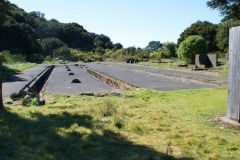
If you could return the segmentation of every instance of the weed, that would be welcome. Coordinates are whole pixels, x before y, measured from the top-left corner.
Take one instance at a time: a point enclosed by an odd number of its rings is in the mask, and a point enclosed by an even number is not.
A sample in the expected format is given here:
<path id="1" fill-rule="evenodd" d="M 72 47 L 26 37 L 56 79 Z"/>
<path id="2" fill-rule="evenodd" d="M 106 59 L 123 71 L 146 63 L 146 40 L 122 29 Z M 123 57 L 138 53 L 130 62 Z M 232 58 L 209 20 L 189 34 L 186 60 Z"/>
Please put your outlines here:
<path id="1" fill-rule="evenodd" d="M 100 106 L 100 113 L 104 116 L 110 116 L 114 115 L 117 111 L 115 106 L 115 102 L 113 100 L 109 99 L 105 99 L 104 101 L 104 105 L 102 106 Z"/>
<path id="2" fill-rule="evenodd" d="M 114 121 L 114 125 L 119 129 L 123 128 L 125 125 L 124 119 L 123 121 L 121 118 L 117 117 L 115 117 Z"/>

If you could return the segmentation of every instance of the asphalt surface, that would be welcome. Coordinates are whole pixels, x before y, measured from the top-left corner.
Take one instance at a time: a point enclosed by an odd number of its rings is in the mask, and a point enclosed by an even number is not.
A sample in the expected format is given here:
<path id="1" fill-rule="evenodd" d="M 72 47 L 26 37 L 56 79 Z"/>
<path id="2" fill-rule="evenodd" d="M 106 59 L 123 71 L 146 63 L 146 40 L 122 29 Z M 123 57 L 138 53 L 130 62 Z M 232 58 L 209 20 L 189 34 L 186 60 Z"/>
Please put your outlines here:
<path id="1" fill-rule="evenodd" d="M 147 88 L 155 90 L 168 91 L 187 89 L 210 88 L 216 87 L 216 84 L 223 85 L 227 84 L 227 78 L 218 77 L 211 75 L 196 73 L 191 73 L 183 71 L 174 70 L 166 69 L 160 69 L 149 67 L 139 66 L 131 64 L 107 63 L 97 64 L 99 63 L 87 63 L 86 66 L 133 85 L 140 88 Z M 104 92 L 111 91 L 116 91 L 112 88 L 98 79 L 89 74 L 85 71 L 78 67 L 73 65 L 68 65 L 71 71 L 67 71 L 65 65 L 56 65 L 55 69 L 54 69 L 49 78 L 46 89 L 45 88 L 45 93 L 56 94 L 65 94 L 74 95 L 84 93 Z M 12 93 L 17 92 L 20 90 L 47 67 L 46 65 L 39 65 L 39 66 L 32 68 L 20 73 L 10 77 L 3 82 L 3 97 L 9 97 Z M 73 79 L 79 79 L 82 83 L 71 83 Z M 72 72 L 75 75 L 68 75 Z"/>
<path id="2" fill-rule="evenodd" d="M 3 86 L 3 97 L 9 97 L 12 93 L 20 91 L 24 86 L 28 84 L 31 80 L 43 71 L 47 66 L 45 65 L 40 65 L 33 68 L 29 69 L 17 74 L 10 77 L 4 80 L 2 84 Z"/>
<path id="3" fill-rule="evenodd" d="M 204 84 L 196 82 L 192 80 L 184 79 L 185 80 L 180 80 L 176 78 L 171 78 L 148 72 L 146 72 L 138 71 L 142 69 L 126 69 L 126 67 L 129 67 L 128 64 L 118 64 L 112 63 L 108 64 L 88 63 L 84 65 L 88 67 L 104 73 L 113 77 L 131 84 L 136 86 L 140 88 L 147 88 L 155 90 L 168 91 L 180 90 L 187 89 L 209 88 L 211 88 L 215 87 L 214 85 L 210 84 Z M 175 71 L 174 70 L 172 74 L 179 74 Z M 149 68 L 149 70 L 154 70 L 154 68 Z M 139 67 L 137 66 L 133 66 L 137 68 Z M 180 74 L 184 74 L 180 72 L 178 73 Z M 171 69 L 170 72 L 172 71 Z"/>
<path id="4" fill-rule="evenodd" d="M 56 66 L 51 75 L 50 74 L 49 82 L 47 86 L 46 91 L 45 93 L 50 94 L 59 94 L 72 95 L 76 95 L 82 93 L 86 93 L 105 92 L 113 90 L 115 89 L 113 89 L 101 81 L 97 79 L 78 67 L 73 65 L 68 65 L 71 70 L 72 71 L 67 71 L 66 67 L 63 65 L 56 65 Z M 82 82 L 80 83 L 71 83 L 73 79 L 78 79 Z M 69 75 L 69 73 L 74 73 L 74 75 Z"/>
<path id="5" fill-rule="evenodd" d="M 149 72 L 151 73 L 155 73 L 159 74 L 173 77 L 177 78 L 181 78 L 195 80 L 211 84 L 222 85 L 227 85 L 228 83 L 228 82 L 227 78 L 217 76 L 206 74 L 189 72 L 185 71 L 168 69 L 161 69 L 150 67 L 134 65 L 135 64 L 130 64 L 112 63 L 102 63 L 109 66 L 119 67 L 123 69 L 125 68 L 130 69 L 141 71 Z"/>

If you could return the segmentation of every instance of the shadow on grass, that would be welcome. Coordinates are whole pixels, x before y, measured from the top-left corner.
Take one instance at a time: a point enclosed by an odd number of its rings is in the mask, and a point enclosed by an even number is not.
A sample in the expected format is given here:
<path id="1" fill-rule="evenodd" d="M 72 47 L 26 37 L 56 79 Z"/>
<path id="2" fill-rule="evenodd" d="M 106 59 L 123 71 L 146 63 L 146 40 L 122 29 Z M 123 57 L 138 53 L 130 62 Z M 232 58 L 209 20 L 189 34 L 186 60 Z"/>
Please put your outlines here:
<path id="1" fill-rule="evenodd" d="M 2 79 L 3 84 L 5 82 L 11 82 L 22 81 L 26 81 L 26 79 L 20 78 L 18 76 L 14 76 L 17 74 L 21 74 L 22 73 L 18 73 L 21 71 L 14 69 L 12 69 L 6 66 L 2 66 L 2 75 L 3 81 Z"/>
<path id="2" fill-rule="evenodd" d="M 7 78 L 8 77 L 16 74 L 20 72 L 19 71 L 15 69 L 12 69 L 6 66 L 2 66 L 2 78 Z"/>
<path id="3" fill-rule="evenodd" d="M 19 159 L 17 160 L 26 159 L 49 159 L 67 160 L 69 159 L 76 160 L 80 159 L 87 160 L 135 160 L 158 160 L 162 159 L 167 160 L 171 159 L 176 160 L 178 159 L 167 154 L 158 152 L 148 147 L 140 145 L 134 144 L 122 136 L 110 130 L 105 129 L 103 125 L 93 120 L 91 116 L 87 115 L 73 115 L 66 112 L 59 114 L 44 115 L 40 113 L 32 113 L 28 119 L 24 118 L 12 113 L 7 112 L 0 115 L 0 159 Z M 179 158 L 184 159 L 192 160 L 194 158 Z"/>

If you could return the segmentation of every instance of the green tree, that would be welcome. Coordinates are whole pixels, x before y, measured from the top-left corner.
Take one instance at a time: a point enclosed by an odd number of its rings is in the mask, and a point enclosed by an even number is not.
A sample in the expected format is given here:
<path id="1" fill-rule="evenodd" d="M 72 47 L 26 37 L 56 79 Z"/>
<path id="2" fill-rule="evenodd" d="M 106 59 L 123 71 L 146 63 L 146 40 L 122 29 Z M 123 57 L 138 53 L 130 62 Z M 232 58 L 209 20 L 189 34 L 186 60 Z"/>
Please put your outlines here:
<path id="1" fill-rule="evenodd" d="M 96 48 L 108 49 L 112 49 L 113 47 L 113 45 L 109 37 L 108 37 L 104 35 L 97 35 L 94 40 L 94 44 Z"/>
<path id="2" fill-rule="evenodd" d="M 159 51 L 155 51 L 151 53 L 149 54 L 151 55 L 149 55 L 151 59 L 159 61 L 161 60 L 163 54 L 163 50 L 157 50 Z"/>
<path id="3" fill-rule="evenodd" d="M 129 47 L 125 49 L 126 53 L 126 55 L 133 56 L 135 56 L 137 54 L 137 50 L 136 47 Z"/>
<path id="4" fill-rule="evenodd" d="M 27 13 L 16 5 L 4 0 L 0 0 L 0 25 L 0 34 L 0 50 L 9 50 L 11 54 L 21 53 L 26 56 L 28 61 L 35 61 L 39 56 L 42 59 L 47 56 L 52 55 L 53 50 L 64 46 L 62 43 L 66 44 L 69 48 L 77 49 L 81 51 L 88 52 L 95 52 L 93 51 L 101 52 L 101 54 L 105 54 L 105 49 L 112 49 L 117 50 L 123 47 L 120 43 L 113 45 L 110 38 L 104 35 L 99 35 L 89 32 L 80 25 L 76 23 L 61 23 L 54 19 L 49 20 L 45 19 L 44 13 L 38 12 L 33 12 Z M 6 22 L 3 24 L 4 20 Z"/>
<path id="5" fill-rule="evenodd" d="M 240 26 L 240 21 L 226 21 L 228 22 L 220 23 L 217 30 L 216 40 L 218 48 L 219 46 L 220 51 L 226 54 L 228 53 L 229 41 L 229 28 L 237 26 Z"/>
<path id="6" fill-rule="evenodd" d="M 60 40 L 56 38 L 47 38 L 45 39 L 44 39 L 41 41 L 41 45 L 43 50 L 43 52 L 45 56 L 49 55 L 53 57 L 53 51 L 56 49 L 66 46 L 66 44 L 65 44 Z"/>
<path id="7" fill-rule="evenodd" d="M 217 25 L 215 25 L 211 23 L 206 21 L 202 22 L 203 21 L 197 21 L 197 22 L 192 24 L 191 26 L 186 29 L 185 29 L 183 33 L 181 33 L 180 38 L 178 40 L 178 45 L 190 36 L 193 35 L 197 35 L 201 36 L 205 39 L 207 46 L 209 52 L 213 52 L 218 51 L 218 48 L 216 44 L 216 37 L 217 29 Z"/>
<path id="8" fill-rule="evenodd" d="M 223 20 L 223 21 L 230 20 L 240 20 L 240 1 L 238 0 L 210 0 L 207 2 L 207 6 L 213 9 L 218 9 L 223 17 L 224 16 L 225 16 Z"/>
<path id="9" fill-rule="evenodd" d="M 9 5 L 8 2 L 7 2 L 4 0 L 0 0 L 0 25 L 4 24 L 7 19 L 6 13 L 5 12 L 9 9 Z"/>
<path id="10" fill-rule="evenodd" d="M 198 54 L 206 54 L 207 52 L 207 48 L 206 43 L 203 37 L 199 36 L 189 36 L 188 38 L 181 43 L 177 52 L 179 59 L 183 61 L 186 64 L 194 64 L 195 59 L 195 55 Z"/>
<path id="11" fill-rule="evenodd" d="M 149 43 L 145 48 L 145 50 L 150 51 L 150 52 L 157 51 L 163 47 L 163 44 L 159 41 L 150 41 Z"/>
<path id="12" fill-rule="evenodd" d="M 68 47 L 64 46 L 65 47 L 58 48 L 53 51 L 53 54 L 55 58 L 58 58 L 62 60 L 70 60 L 70 61 L 74 60 L 74 58 L 71 54 L 71 51 Z"/>
<path id="13" fill-rule="evenodd" d="M 166 58 L 174 57 L 178 56 L 176 54 L 176 44 L 173 42 L 165 42 L 167 43 L 163 43 L 163 55 L 162 56 Z"/>
<path id="14" fill-rule="evenodd" d="M 123 48 L 122 44 L 121 43 L 117 43 L 113 45 L 113 50 L 115 51 Z"/>

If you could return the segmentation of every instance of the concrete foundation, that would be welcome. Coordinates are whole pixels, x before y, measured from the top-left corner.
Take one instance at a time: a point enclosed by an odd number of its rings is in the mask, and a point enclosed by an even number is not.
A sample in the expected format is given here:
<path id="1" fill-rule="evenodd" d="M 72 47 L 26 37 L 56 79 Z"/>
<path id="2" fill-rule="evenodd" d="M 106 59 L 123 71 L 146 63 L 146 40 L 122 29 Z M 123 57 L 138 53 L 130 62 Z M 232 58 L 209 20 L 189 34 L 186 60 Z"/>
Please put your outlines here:
<path id="1" fill-rule="evenodd" d="M 236 126 L 240 126 L 240 123 L 234 120 L 229 119 L 227 116 L 225 117 L 220 117 L 220 120 L 226 123 L 228 123 Z"/>
<path id="2" fill-rule="evenodd" d="M 217 55 L 215 54 L 211 54 L 203 55 L 197 54 L 195 57 L 195 64 L 197 68 L 216 68 L 217 66 Z"/>

